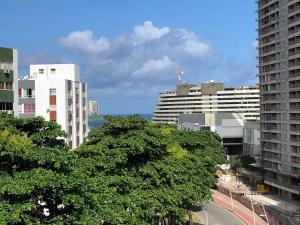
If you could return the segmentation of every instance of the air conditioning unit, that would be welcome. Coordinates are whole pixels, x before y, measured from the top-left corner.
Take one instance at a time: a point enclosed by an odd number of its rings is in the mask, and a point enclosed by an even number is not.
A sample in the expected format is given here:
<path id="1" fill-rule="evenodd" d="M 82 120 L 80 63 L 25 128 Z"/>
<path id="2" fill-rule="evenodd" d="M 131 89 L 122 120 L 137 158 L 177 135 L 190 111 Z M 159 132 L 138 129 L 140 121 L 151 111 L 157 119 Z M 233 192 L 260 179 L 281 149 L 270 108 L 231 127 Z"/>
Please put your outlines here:
<path id="1" fill-rule="evenodd" d="M 10 70 L 6 69 L 4 69 L 4 73 L 7 74 L 11 73 L 10 72 Z"/>
<path id="2" fill-rule="evenodd" d="M 8 114 L 12 115 L 14 113 L 12 112 L 14 111 L 11 110 L 7 111 L 7 113 Z"/>

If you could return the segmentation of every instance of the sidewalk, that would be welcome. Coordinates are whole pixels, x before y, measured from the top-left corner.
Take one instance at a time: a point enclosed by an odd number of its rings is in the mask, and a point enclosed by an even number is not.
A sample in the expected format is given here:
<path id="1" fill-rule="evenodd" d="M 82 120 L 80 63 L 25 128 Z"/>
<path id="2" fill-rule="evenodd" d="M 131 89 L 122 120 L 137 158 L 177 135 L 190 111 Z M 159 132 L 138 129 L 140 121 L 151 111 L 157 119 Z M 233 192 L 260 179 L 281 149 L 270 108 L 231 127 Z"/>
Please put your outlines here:
<path id="1" fill-rule="evenodd" d="M 233 213 L 245 222 L 246 224 L 251 225 L 266 225 L 267 223 L 261 218 L 256 214 L 255 215 L 255 220 L 254 222 L 253 216 L 253 212 L 246 207 L 242 204 L 235 200 L 233 200 Z M 219 192 L 214 190 L 213 193 L 213 201 L 217 204 L 226 209 L 230 211 L 232 211 L 232 209 L 231 198 Z"/>
<path id="2" fill-rule="evenodd" d="M 271 195 L 245 195 L 248 197 L 254 199 L 254 200 L 263 204 L 277 209 L 283 212 L 289 211 L 293 211 L 300 210 L 300 203 L 290 200 L 281 198 L 277 196 Z"/>

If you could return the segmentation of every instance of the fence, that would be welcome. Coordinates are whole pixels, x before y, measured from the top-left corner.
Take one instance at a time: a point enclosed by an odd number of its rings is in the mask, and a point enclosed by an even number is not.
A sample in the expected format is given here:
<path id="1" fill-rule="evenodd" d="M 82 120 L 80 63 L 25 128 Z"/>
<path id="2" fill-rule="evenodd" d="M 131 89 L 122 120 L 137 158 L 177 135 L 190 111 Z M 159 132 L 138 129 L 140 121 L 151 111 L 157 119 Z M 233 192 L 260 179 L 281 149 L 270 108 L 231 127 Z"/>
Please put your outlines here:
<path id="1" fill-rule="evenodd" d="M 300 221 L 297 219 L 300 219 L 300 215 L 296 212 L 292 211 L 288 212 L 283 212 L 269 206 L 260 204 L 260 203 L 254 201 L 244 195 L 244 193 L 240 192 L 230 191 L 230 189 L 219 184 L 218 185 L 218 191 L 230 197 L 231 197 L 237 201 L 238 201 L 251 210 L 252 210 L 252 206 L 254 211 L 254 212 L 271 225 L 300 225 Z"/>

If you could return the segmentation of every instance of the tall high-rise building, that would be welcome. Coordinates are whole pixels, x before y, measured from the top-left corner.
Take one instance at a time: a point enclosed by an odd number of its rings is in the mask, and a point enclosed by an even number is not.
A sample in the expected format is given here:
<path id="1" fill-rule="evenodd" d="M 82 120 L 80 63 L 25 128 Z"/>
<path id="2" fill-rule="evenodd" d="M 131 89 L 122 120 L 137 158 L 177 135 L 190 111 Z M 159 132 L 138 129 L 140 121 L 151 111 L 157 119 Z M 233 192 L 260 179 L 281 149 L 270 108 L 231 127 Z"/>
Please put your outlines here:
<path id="1" fill-rule="evenodd" d="M 19 80 L 19 88 L 18 92 L 19 96 L 19 102 L 20 118 L 28 118 L 37 116 L 41 116 L 48 120 L 56 121 L 69 135 L 66 141 L 71 148 L 75 148 L 85 141 L 87 134 L 87 85 L 80 82 L 80 69 L 78 65 L 70 64 L 51 64 L 47 65 L 30 65 L 30 77 L 24 78 Z"/>
<path id="2" fill-rule="evenodd" d="M 88 101 L 88 111 L 89 115 L 98 115 L 99 113 L 99 106 L 97 101 L 90 101 L 92 100 Z"/>
<path id="3" fill-rule="evenodd" d="M 167 91 L 160 94 L 152 120 L 155 122 L 174 124 L 178 123 L 179 114 L 206 113 L 239 113 L 247 120 L 258 120 L 260 115 L 259 108 L 259 89 L 257 86 L 249 87 L 231 88 L 233 87 L 224 87 L 224 84 L 211 81 L 200 85 L 183 83 L 178 84 L 175 91 Z"/>
<path id="4" fill-rule="evenodd" d="M 18 107 L 18 97 L 17 93 L 18 87 L 18 54 L 16 49 L 6 48 L 0 47 L 0 111 L 5 111 L 12 114 L 17 115 L 18 111 L 17 109 Z"/>
<path id="5" fill-rule="evenodd" d="M 264 180 L 265 184 L 269 185 L 273 191 L 288 198 L 300 200 L 300 0 L 258 0 L 258 25 L 259 57 L 259 78 L 261 98 L 261 139 L 262 161 L 264 172 Z"/>

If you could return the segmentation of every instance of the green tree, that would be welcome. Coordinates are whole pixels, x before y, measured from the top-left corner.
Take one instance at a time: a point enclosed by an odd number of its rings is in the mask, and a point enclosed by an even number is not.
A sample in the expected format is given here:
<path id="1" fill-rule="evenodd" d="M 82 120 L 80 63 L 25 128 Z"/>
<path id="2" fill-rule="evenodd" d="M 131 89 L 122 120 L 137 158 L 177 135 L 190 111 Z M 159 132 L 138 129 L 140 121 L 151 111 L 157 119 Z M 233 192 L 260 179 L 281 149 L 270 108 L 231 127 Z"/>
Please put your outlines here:
<path id="1" fill-rule="evenodd" d="M 28 119 L 18 119 L 6 113 L 1 112 L 0 115 L 0 131 L 7 130 L 13 133 L 23 135 L 29 137 L 32 141 L 32 142 L 38 146 L 59 147 L 67 147 L 65 143 L 64 139 L 68 135 L 62 130 L 60 125 L 53 121 L 45 121 L 45 119 L 41 117 L 32 118 Z"/>
<path id="2" fill-rule="evenodd" d="M 223 160 L 224 152 L 218 136 L 210 132 L 200 131 L 194 132 L 186 130 L 177 130 L 174 126 L 154 124 L 137 116 L 125 117 L 107 117 L 101 128 L 92 130 L 89 136 L 89 142 L 75 151 L 78 156 L 78 169 L 87 172 L 90 178 L 96 180 L 101 184 L 105 191 L 101 191 L 94 200 L 95 204 L 99 204 L 99 214 L 105 225 L 122 224 L 152 224 L 160 217 L 167 219 L 172 224 L 183 224 L 185 216 L 188 210 L 210 199 L 211 193 L 210 189 L 216 181 L 214 176 L 217 164 Z M 93 196 L 87 192 L 86 194 Z"/>
<path id="3" fill-rule="evenodd" d="M 83 191 L 76 185 L 82 181 L 80 175 L 73 175 L 73 159 L 76 155 L 71 153 L 62 140 L 65 134 L 55 122 L 47 122 L 41 118 L 22 120 L 24 119 L 18 119 L 6 114 L 1 114 L 0 119 L 0 224 L 47 224 L 51 223 L 60 224 L 73 224 L 74 219 L 77 215 L 81 215 L 85 207 L 89 205 L 83 202 L 79 208 L 78 204 L 82 199 L 80 193 Z"/>
<path id="4" fill-rule="evenodd" d="M 2 114 L 0 120 L 0 224 L 93 224 L 116 225 L 128 224 L 135 225 L 152 225 L 159 219 L 167 221 L 171 224 L 183 224 L 185 216 L 190 209 L 210 199 L 211 192 L 210 188 L 215 184 L 215 173 L 217 164 L 221 162 L 224 154 L 219 138 L 213 133 L 201 131 L 194 132 L 185 130 L 177 130 L 174 126 L 154 124 L 137 116 L 125 117 L 108 117 L 102 127 L 91 131 L 87 143 L 74 151 L 70 151 L 63 142 L 62 138 L 65 134 L 56 123 L 46 121 L 41 118 L 26 120 L 18 119 Z"/>
<path id="5" fill-rule="evenodd" d="M 238 167 L 247 168 L 249 168 L 251 164 L 255 163 L 256 161 L 252 156 L 248 155 L 240 155 L 231 165 L 231 169 L 233 170 L 237 170 Z"/>

